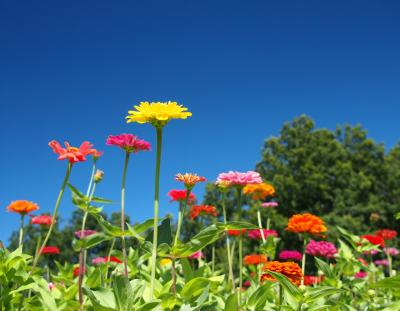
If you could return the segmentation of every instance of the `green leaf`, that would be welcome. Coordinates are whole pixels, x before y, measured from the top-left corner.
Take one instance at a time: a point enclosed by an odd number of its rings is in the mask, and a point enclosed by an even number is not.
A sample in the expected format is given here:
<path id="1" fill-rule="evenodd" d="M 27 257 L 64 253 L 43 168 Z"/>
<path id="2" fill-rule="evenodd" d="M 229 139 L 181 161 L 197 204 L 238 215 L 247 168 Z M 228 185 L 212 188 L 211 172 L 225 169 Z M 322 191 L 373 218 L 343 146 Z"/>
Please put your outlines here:
<path id="1" fill-rule="evenodd" d="M 74 239 L 72 243 L 72 244 L 74 251 L 79 251 L 83 248 L 85 249 L 89 249 L 103 242 L 111 239 L 110 237 L 105 235 L 102 233 L 97 233 L 90 235 L 81 239 Z"/>
<path id="2" fill-rule="evenodd" d="M 125 276 L 121 275 L 113 275 L 112 282 L 112 286 L 114 294 L 117 310 L 122 311 L 128 311 L 132 310 L 133 304 L 133 298 L 134 298 L 130 282 L 129 281 Z"/>
<path id="3" fill-rule="evenodd" d="M 302 294 L 298 288 L 298 287 L 291 283 L 288 278 L 283 275 L 282 274 L 271 271 L 268 270 L 268 274 L 269 274 L 275 278 L 280 284 L 287 293 L 288 294 L 294 299 L 297 301 L 301 300 Z"/>
<path id="4" fill-rule="evenodd" d="M 317 268 L 322 271 L 324 275 L 328 278 L 333 278 L 334 276 L 334 274 L 332 268 L 324 261 L 317 257 L 314 257 Z"/>
<path id="5" fill-rule="evenodd" d="M 180 261 L 182 267 L 183 273 L 183 274 L 185 281 L 186 282 L 190 281 L 193 277 L 194 273 L 189 261 L 187 258 L 182 258 Z"/>
<path id="6" fill-rule="evenodd" d="M 170 218 L 165 218 L 158 227 L 158 233 L 157 246 L 164 244 L 171 245 L 172 243 L 172 234 L 170 222 Z M 153 240 L 153 231 L 152 229 L 146 238 L 146 241 L 152 242 Z"/>
<path id="7" fill-rule="evenodd" d="M 226 224 L 219 222 L 215 224 L 218 229 L 223 229 L 224 231 L 229 230 L 236 230 L 245 229 L 249 230 L 254 229 L 258 229 L 258 227 L 257 226 L 247 222 L 241 221 L 231 221 Z"/>
<path id="8" fill-rule="evenodd" d="M 343 292 L 343 290 L 332 287 L 324 286 L 319 286 L 321 287 L 313 288 L 308 288 L 305 301 L 310 303 L 326 296 L 332 296 Z"/>
<path id="9" fill-rule="evenodd" d="M 85 293 L 89 298 L 93 306 L 96 311 L 115 311 L 116 307 L 115 298 L 112 290 L 107 288 L 103 288 L 96 290 L 92 290 L 86 287 L 82 287 Z"/>
<path id="10" fill-rule="evenodd" d="M 257 288 L 257 290 L 253 292 L 251 296 L 249 298 L 247 304 L 248 307 L 253 308 L 253 310 L 263 310 L 267 301 L 270 296 L 270 294 L 269 290 L 271 287 L 271 283 L 267 283 Z"/>
<path id="11" fill-rule="evenodd" d="M 189 302 L 193 298 L 198 296 L 201 295 L 206 287 L 209 286 L 210 282 L 207 278 L 202 277 L 198 277 L 193 279 L 186 283 L 184 287 L 182 288 L 181 295 L 183 299 Z"/>
<path id="12" fill-rule="evenodd" d="M 237 311 L 239 310 L 238 297 L 237 293 L 233 293 L 235 294 L 232 294 L 227 298 L 225 306 L 224 311 Z"/>
<path id="13" fill-rule="evenodd" d="M 371 285 L 372 287 L 379 288 L 388 288 L 399 289 L 400 287 L 400 274 L 393 277 L 386 278 L 381 280 L 376 283 Z"/>
<path id="14" fill-rule="evenodd" d="M 112 200 L 104 199 L 106 198 L 96 197 L 92 197 L 91 200 L 91 202 L 93 202 L 107 204 L 112 204 L 113 202 Z"/>

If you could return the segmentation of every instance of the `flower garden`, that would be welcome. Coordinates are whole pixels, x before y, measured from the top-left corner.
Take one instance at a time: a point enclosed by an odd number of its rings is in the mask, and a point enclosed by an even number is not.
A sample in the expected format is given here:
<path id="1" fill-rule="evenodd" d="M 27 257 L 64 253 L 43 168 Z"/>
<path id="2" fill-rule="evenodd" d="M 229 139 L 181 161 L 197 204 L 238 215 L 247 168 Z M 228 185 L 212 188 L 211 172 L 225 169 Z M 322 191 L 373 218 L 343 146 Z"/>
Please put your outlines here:
<path id="1" fill-rule="evenodd" d="M 102 217 L 102 206 L 112 203 L 97 193 L 96 188 L 106 176 L 97 166 L 104 154 L 86 140 L 77 148 L 66 142 L 64 146 L 53 140 L 48 144 L 60 161 L 60 170 L 65 169 L 65 174 L 51 215 L 40 214 L 39 205 L 25 198 L 11 202 L 7 207 L 7 211 L 19 215 L 21 223 L 18 238 L 18 246 L 14 249 L 0 247 L 0 310 L 139 310 L 283 310 L 287 311 L 348 310 L 400 310 L 400 284 L 397 233 L 393 228 L 382 228 L 357 235 L 339 226 L 335 228 L 340 234 L 339 238 L 331 239 L 331 228 L 324 219 L 324 215 L 314 215 L 306 210 L 290 216 L 282 233 L 275 226 L 272 215 L 285 207 L 278 202 L 274 185 L 255 171 L 240 172 L 236 171 L 222 172 L 213 179 L 203 177 L 200 173 L 178 173 L 174 176 L 162 176 L 163 130 L 173 119 L 188 119 L 191 115 L 187 108 L 175 102 L 155 103 L 143 102 L 127 113 L 127 123 L 150 124 L 156 137 L 156 147 L 132 134 L 110 135 L 106 140 L 106 145 L 120 149 L 123 154 L 119 226 Z M 125 194 L 130 191 L 126 181 L 130 158 L 143 151 L 156 153 L 154 184 L 154 204 L 153 218 L 141 223 L 130 224 L 127 218 L 133 211 L 126 209 Z M 54 245 L 50 244 L 64 202 L 63 197 L 66 191 L 71 191 L 73 205 L 82 212 L 81 229 L 76 231 L 72 245 Z M 178 188 L 168 192 L 171 201 L 178 209 L 177 219 L 159 216 L 160 184 L 164 178 L 175 178 Z M 83 161 L 92 161 L 92 169 L 86 190 L 79 189 L 70 183 L 70 177 Z M 194 193 L 197 183 L 211 183 L 220 198 L 214 205 L 199 202 Z M 40 228 L 34 252 L 27 252 L 24 247 L 26 221 Z M 58 262 L 57 255 L 66 247 L 72 248 L 77 255 L 77 262 Z M 288 241 L 282 238 L 283 233 L 292 240 L 298 241 L 297 248 L 285 248 Z M 105 244 L 106 251 L 100 256 L 93 256 L 93 249 Z M 185 231 L 191 223 L 196 223 L 200 229 L 192 234 Z M 94 219 L 102 230 L 95 230 L 88 225 L 88 219 Z M 256 221 L 251 222 L 247 217 L 250 212 Z M 236 214 L 229 213 L 232 208 Z"/>

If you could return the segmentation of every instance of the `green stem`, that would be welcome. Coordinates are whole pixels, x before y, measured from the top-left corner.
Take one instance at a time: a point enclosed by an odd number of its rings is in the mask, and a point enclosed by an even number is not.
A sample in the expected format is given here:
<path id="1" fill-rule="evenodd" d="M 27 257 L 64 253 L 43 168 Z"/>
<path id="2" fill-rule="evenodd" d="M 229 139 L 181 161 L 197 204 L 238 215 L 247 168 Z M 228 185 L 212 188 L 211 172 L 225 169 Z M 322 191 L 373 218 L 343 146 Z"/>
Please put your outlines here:
<path id="1" fill-rule="evenodd" d="M 226 245 L 228 261 L 229 277 L 232 283 L 232 290 L 234 293 L 235 289 L 235 282 L 234 277 L 232 264 L 232 260 L 230 246 L 230 242 L 228 233 L 226 231 Z M 227 223 L 226 208 L 226 196 L 225 192 L 222 192 L 222 205 L 223 213 L 224 225 L 228 224 Z"/>
<path id="2" fill-rule="evenodd" d="M 243 253 L 242 246 L 243 236 L 242 231 L 240 228 L 239 239 L 239 289 L 239 305 L 241 305 L 241 294 L 243 283 L 243 274 L 242 276 L 243 268 Z M 242 208 L 241 199 L 242 189 L 241 187 L 237 187 L 237 200 L 238 218 L 239 222 L 241 220 Z"/>
<path id="3" fill-rule="evenodd" d="M 180 231 L 182 223 L 183 213 L 182 209 L 182 205 L 180 202 L 179 206 L 178 217 L 177 228 L 174 240 L 174 242 L 173 246 L 176 246 L 178 242 L 180 234 Z"/>
<path id="4" fill-rule="evenodd" d="M 212 249 L 212 274 L 214 274 L 215 266 L 215 247 L 213 244 Z"/>
<path id="5" fill-rule="evenodd" d="M 301 286 L 304 286 L 305 267 L 306 263 L 306 250 L 307 240 L 305 236 L 304 238 L 303 243 L 303 247 L 302 264 L 302 273 Z"/>
<path id="6" fill-rule="evenodd" d="M 260 230 L 260 232 L 262 239 L 264 245 L 266 241 L 263 228 L 262 229 L 261 213 L 259 204 L 257 204 L 257 213 L 258 223 Z"/>
<path id="7" fill-rule="evenodd" d="M 151 297 L 154 298 L 155 278 L 156 268 L 157 250 L 158 228 L 158 222 L 159 200 L 159 195 L 160 173 L 161 156 L 162 146 L 162 130 L 161 126 L 156 128 L 157 138 L 157 150 L 156 161 L 155 184 L 154 207 L 153 241 L 152 250 L 151 265 L 152 263 L 151 270 L 151 280 L 150 287 Z"/>
<path id="8" fill-rule="evenodd" d="M 124 267 L 124 274 L 127 279 L 128 277 L 127 256 L 125 238 L 125 191 L 126 177 L 128 165 L 130 154 L 131 153 L 127 151 L 126 153 L 124 166 L 122 179 L 121 194 L 121 225 L 122 237 L 121 235 L 122 248 Z"/>
<path id="9" fill-rule="evenodd" d="M 20 221 L 19 239 L 19 247 L 21 247 L 23 239 L 24 231 L 24 222 L 25 214 L 21 214 Z"/>
<path id="10" fill-rule="evenodd" d="M 109 259 L 111 256 L 111 254 L 113 250 L 115 244 L 115 240 L 117 239 L 113 238 L 111 244 L 108 254 L 108 255 L 106 259 L 106 273 L 105 278 L 106 276 L 106 283 L 108 279 L 108 277 L 109 263 L 110 263 Z"/>
<path id="11" fill-rule="evenodd" d="M 390 255 L 388 249 L 387 252 L 388 265 L 389 273 L 389 277 L 393 276 L 392 275 L 392 256 Z"/>
<path id="12" fill-rule="evenodd" d="M 62 185 L 57 198 L 54 209 L 51 223 L 49 229 L 36 257 L 34 259 L 31 272 L 32 273 L 37 265 L 38 261 L 40 258 L 42 252 L 47 243 L 54 228 L 58 214 L 58 212 L 59 206 L 65 190 L 72 168 L 73 163 L 69 162 L 68 165 L 67 169 Z"/>

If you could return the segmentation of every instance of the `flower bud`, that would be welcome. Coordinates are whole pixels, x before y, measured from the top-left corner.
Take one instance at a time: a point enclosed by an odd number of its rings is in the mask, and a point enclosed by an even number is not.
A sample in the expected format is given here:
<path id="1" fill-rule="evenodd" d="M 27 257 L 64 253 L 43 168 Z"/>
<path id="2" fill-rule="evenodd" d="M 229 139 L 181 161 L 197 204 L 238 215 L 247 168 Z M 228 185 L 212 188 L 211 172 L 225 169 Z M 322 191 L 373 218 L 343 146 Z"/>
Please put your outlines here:
<path id="1" fill-rule="evenodd" d="M 379 220 L 380 216 L 378 213 L 371 213 L 370 216 L 370 221 L 373 223 L 377 222 Z"/>
<path id="2" fill-rule="evenodd" d="M 101 182 L 104 176 L 104 172 L 101 170 L 97 169 L 97 170 L 94 176 L 94 182 L 97 183 Z"/>

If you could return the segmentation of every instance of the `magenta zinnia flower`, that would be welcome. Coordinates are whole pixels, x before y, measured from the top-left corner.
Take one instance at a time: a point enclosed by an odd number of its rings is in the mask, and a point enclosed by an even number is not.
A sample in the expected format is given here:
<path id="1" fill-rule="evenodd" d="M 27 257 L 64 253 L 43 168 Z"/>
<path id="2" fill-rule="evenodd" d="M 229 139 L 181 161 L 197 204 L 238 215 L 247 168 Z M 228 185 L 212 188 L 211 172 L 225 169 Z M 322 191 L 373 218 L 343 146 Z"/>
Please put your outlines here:
<path id="1" fill-rule="evenodd" d="M 358 272 L 353 276 L 356 278 L 363 278 L 367 277 L 368 273 L 364 271 L 360 271 Z"/>
<path id="2" fill-rule="evenodd" d="M 381 260 L 376 260 L 374 261 L 375 265 L 380 266 L 387 266 L 389 265 L 389 261 L 387 259 L 383 259 Z"/>
<path id="3" fill-rule="evenodd" d="M 258 184 L 262 183 L 262 179 L 259 173 L 254 171 L 241 172 L 235 171 L 230 171 L 228 172 L 219 174 L 216 183 L 219 184 L 227 185 L 232 186 L 244 186 L 248 184 Z"/>
<path id="4" fill-rule="evenodd" d="M 282 250 L 279 254 L 279 259 L 284 260 L 290 260 L 299 261 L 302 259 L 302 255 L 299 251 L 293 250 Z"/>
<path id="5" fill-rule="evenodd" d="M 328 258 L 332 258 L 337 252 L 337 250 L 334 244 L 329 242 L 323 241 L 319 241 L 311 240 L 307 246 L 306 247 L 306 253 L 310 255 Z"/>
<path id="6" fill-rule="evenodd" d="M 277 202 L 272 201 L 274 202 L 264 202 L 260 205 L 264 208 L 274 208 L 279 206 L 279 203 Z"/>
<path id="7" fill-rule="evenodd" d="M 187 257 L 190 259 L 199 259 L 204 258 L 204 253 L 203 255 L 202 251 L 198 251 L 194 253 Z"/>
<path id="8" fill-rule="evenodd" d="M 394 247 L 389 247 L 391 248 L 384 248 L 384 252 L 389 255 L 392 256 L 397 256 L 399 254 L 399 250 L 398 249 Z"/>
<path id="9" fill-rule="evenodd" d="M 262 238 L 262 237 L 260 229 L 254 229 L 248 231 L 248 237 L 251 239 L 258 240 Z M 278 237 L 277 231 L 273 230 L 262 229 L 264 236 L 264 238 L 266 238 L 271 235 L 275 237 Z"/>
<path id="10" fill-rule="evenodd" d="M 98 232 L 94 230 L 89 230 L 90 229 L 86 230 L 83 230 L 83 233 L 82 230 L 79 230 L 74 233 L 77 238 L 81 239 L 94 234 Z"/>
<path id="11" fill-rule="evenodd" d="M 107 145 L 113 145 L 121 148 L 128 152 L 132 152 L 136 153 L 140 151 L 149 151 L 151 147 L 149 143 L 143 140 L 138 139 L 138 137 L 132 134 L 121 134 L 119 135 L 109 135 L 106 142 Z"/>

